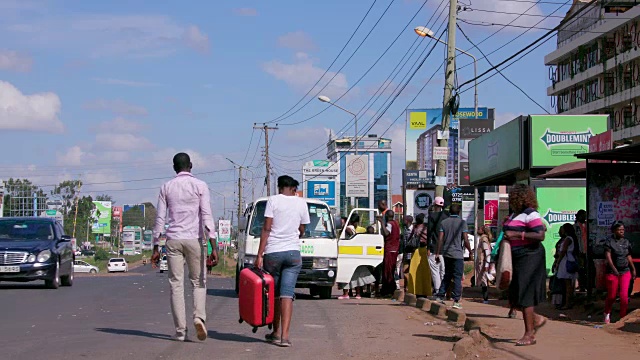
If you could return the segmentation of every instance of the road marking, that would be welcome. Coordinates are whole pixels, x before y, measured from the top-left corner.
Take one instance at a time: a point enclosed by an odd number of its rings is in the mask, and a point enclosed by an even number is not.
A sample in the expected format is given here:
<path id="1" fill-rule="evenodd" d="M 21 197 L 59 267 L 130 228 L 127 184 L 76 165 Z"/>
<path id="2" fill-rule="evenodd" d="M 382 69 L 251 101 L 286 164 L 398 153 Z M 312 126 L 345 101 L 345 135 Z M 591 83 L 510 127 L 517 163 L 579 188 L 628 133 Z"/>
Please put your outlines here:
<path id="1" fill-rule="evenodd" d="M 304 324 L 304 327 L 319 329 L 321 328 L 325 328 L 325 325 L 308 324 Z"/>

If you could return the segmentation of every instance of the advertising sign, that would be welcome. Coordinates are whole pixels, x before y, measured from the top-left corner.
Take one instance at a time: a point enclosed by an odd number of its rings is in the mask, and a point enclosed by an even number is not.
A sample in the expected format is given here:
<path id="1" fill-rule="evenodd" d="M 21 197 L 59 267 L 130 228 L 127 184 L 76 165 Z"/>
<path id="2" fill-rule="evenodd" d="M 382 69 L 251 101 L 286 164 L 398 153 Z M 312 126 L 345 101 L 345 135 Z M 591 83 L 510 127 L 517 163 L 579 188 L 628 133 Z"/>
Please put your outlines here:
<path id="1" fill-rule="evenodd" d="M 119 206 L 112 206 L 112 219 L 117 222 L 119 227 L 118 232 L 122 232 L 123 225 L 122 222 L 122 218 L 123 208 Z"/>
<path id="2" fill-rule="evenodd" d="M 597 205 L 597 225 L 600 227 L 610 227 L 615 221 L 614 201 L 600 201 Z"/>
<path id="3" fill-rule="evenodd" d="M 484 193 L 484 224 L 493 227 L 497 227 L 498 223 L 499 198 L 500 193 Z"/>
<path id="4" fill-rule="evenodd" d="M 308 162 L 303 165 L 303 175 L 318 175 L 335 176 L 339 175 L 339 167 L 336 163 L 326 160 L 314 160 Z"/>
<path id="5" fill-rule="evenodd" d="M 433 204 L 434 196 L 434 191 L 414 190 L 408 190 L 407 193 L 407 214 L 415 216 L 421 213 L 428 214 L 429 207 Z"/>
<path id="6" fill-rule="evenodd" d="M 368 157 L 357 155 L 346 155 L 346 197 L 369 197 L 368 164 Z"/>
<path id="7" fill-rule="evenodd" d="M 137 209 L 141 210 L 143 218 L 144 218 L 145 214 L 145 205 L 143 204 L 125 204 L 124 206 L 123 204 L 122 212 L 123 214 L 133 209 Z"/>
<path id="8" fill-rule="evenodd" d="M 589 141 L 592 136 L 607 131 L 608 115 L 531 115 L 531 167 L 553 167 L 567 163 L 577 161 L 574 155 L 589 152 Z"/>
<path id="9" fill-rule="evenodd" d="M 459 123 L 459 137 L 462 139 L 474 139 L 492 131 L 494 127 L 494 123 L 493 119 L 484 120 L 472 119 L 461 119 Z"/>
<path id="10" fill-rule="evenodd" d="M 95 208 L 93 215 L 93 218 L 96 219 L 92 227 L 92 234 L 102 234 L 106 236 L 110 236 L 111 232 L 112 205 L 111 201 L 93 201 Z"/>
<path id="11" fill-rule="evenodd" d="M 4 201 L 4 190 L 5 192 L 4 182 L 1 178 L 0 180 L 0 217 L 3 217 L 4 207 L 3 209 Z"/>
<path id="12" fill-rule="evenodd" d="M 135 232 L 133 231 L 126 231 L 122 233 L 122 237 L 123 253 L 125 255 L 134 255 L 135 253 Z"/>
<path id="13" fill-rule="evenodd" d="M 53 209 L 47 209 L 49 210 L 42 211 L 40 215 L 40 217 L 42 217 L 55 218 L 60 224 L 64 226 L 64 217 L 62 213 L 57 210 Z"/>
<path id="14" fill-rule="evenodd" d="M 521 129 L 521 118 L 518 118 L 487 133 L 480 137 L 469 142 L 469 171 L 470 183 L 474 184 L 512 171 L 521 170 L 523 165 L 521 139 L 522 134 Z"/>
<path id="15" fill-rule="evenodd" d="M 229 220 L 219 220 L 218 229 L 218 243 L 220 243 L 229 244 L 231 239 L 231 221 Z"/>
<path id="16" fill-rule="evenodd" d="M 589 153 L 605 151 L 613 149 L 612 130 L 608 130 L 602 133 L 592 136 L 589 140 Z M 602 162 L 607 163 L 611 161 L 606 160 L 587 160 L 590 162 Z"/>
<path id="17" fill-rule="evenodd" d="M 433 170 L 404 170 L 404 183 L 405 189 L 426 189 L 435 187 L 435 176 Z"/>
<path id="18" fill-rule="evenodd" d="M 545 246 L 546 252 L 546 268 L 550 271 L 554 261 L 555 248 L 556 242 L 560 239 L 559 232 L 561 226 L 566 223 L 574 224 L 575 220 L 575 214 L 582 209 L 586 209 L 586 189 L 583 187 L 537 187 L 536 192 L 539 205 L 539 212 L 547 228 L 546 239 L 541 243 Z"/>
<path id="19" fill-rule="evenodd" d="M 433 147 L 433 160 L 447 160 L 448 156 L 448 147 Z"/>
<path id="20" fill-rule="evenodd" d="M 336 186 L 335 181 L 308 181 L 306 185 L 307 187 L 307 198 L 315 199 L 323 201 L 327 203 L 331 207 L 336 207 Z"/>

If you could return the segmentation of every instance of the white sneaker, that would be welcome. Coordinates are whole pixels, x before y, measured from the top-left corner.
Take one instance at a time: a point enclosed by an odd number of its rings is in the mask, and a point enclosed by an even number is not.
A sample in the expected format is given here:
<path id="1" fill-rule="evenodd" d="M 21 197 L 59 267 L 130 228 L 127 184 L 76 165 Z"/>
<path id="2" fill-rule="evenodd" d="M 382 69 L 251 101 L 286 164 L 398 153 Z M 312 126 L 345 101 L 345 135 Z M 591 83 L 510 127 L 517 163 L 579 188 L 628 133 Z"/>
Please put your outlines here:
<path id="1" fill-rule="evenodd" d="M 204 321 L 203 320 L 199 318 L 195 318 L 194 323 L 194 324 L 196 331 L 198 340 L 202 341 L 206 340 L 208 335 L 207 332 Z"/>
<path id="2" fill-rule="evenodd" d="M 184 342 L 186 339 L 186 332 L 184 333 L 180 332 L 176 332 L 176 333 L 173 337 L 173 338 L 175 341 Z"/>

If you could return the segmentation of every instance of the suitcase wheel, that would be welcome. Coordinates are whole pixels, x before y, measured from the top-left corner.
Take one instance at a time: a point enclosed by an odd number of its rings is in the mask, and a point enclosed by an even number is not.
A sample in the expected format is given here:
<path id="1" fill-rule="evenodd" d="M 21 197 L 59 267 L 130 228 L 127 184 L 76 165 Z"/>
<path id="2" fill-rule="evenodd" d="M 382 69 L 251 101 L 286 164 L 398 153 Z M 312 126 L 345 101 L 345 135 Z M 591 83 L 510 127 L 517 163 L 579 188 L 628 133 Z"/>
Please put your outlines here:
<path id="1" fill-rule="evenodd" d="M 269 330 L 272 330 L 273 326 L 272 324 L 269 324 L 268 327 Z"/>
<path id="2" fill-rule="evenodd" d="M 238 320 L 241 325 L 243 323 L 243 319 L 241 318 Z"/>
<path id="3" fill-rule="evenodd" d="M 255 333 L 257 332 L 258 328 L 257 327 L 253 327 L 252 332 Z"/>

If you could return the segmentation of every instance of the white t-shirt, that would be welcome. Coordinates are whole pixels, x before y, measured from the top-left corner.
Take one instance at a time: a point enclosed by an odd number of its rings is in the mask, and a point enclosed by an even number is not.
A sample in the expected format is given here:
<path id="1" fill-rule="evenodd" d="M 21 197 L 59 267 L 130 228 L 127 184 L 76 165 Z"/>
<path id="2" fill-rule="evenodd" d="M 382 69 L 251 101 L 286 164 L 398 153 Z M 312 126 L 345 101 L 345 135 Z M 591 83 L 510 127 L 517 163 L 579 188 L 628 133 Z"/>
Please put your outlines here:
<path id="1" fill-rule="evenodd" d="M 286 251 L 300 251 L 301 243 L 299 236 L 299 226 L 302 224 L 306 225 L 310 223 L 310 219 L 306 201 L 299 197 L 279 194 L 268 198 L 264 216 L 273 219 L 271 230 L 265 250 L 265 254 Z"/>

